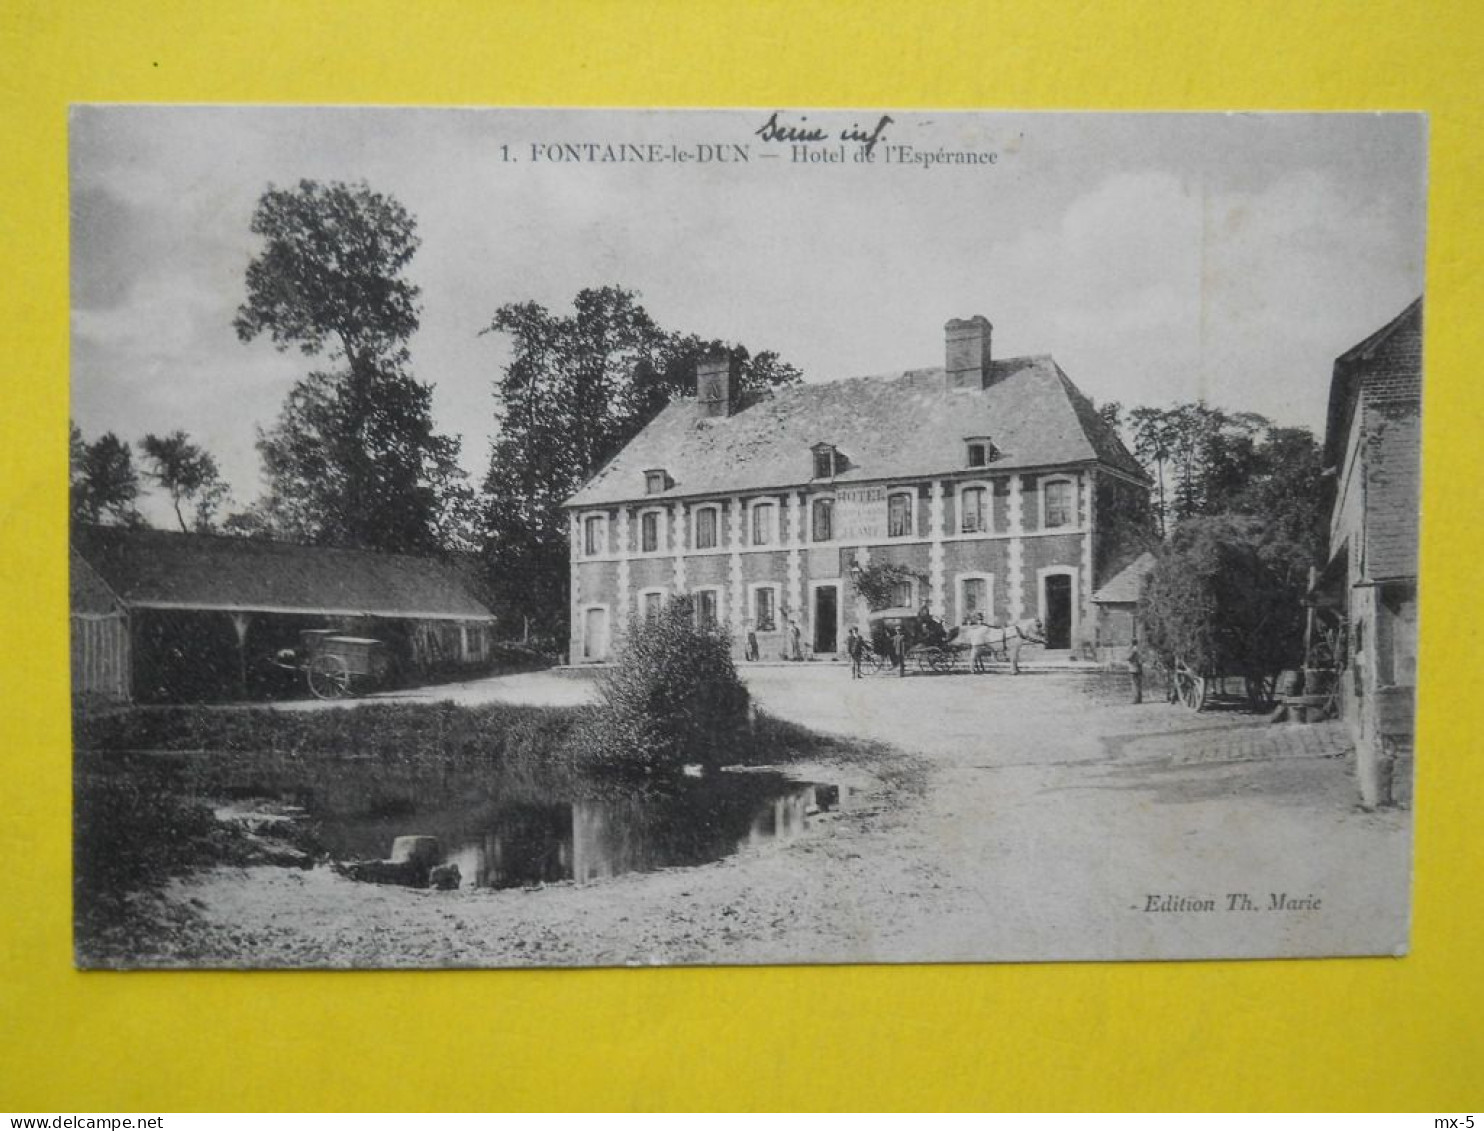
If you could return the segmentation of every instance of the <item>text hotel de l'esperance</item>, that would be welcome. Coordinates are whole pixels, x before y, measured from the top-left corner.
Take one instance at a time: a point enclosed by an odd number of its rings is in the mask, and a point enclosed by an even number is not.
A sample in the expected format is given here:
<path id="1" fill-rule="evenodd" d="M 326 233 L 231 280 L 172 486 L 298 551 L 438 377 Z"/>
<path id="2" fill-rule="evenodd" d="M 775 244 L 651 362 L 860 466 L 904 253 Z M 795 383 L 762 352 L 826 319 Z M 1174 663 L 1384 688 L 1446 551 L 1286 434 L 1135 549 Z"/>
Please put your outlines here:
<path id="1" fill-rule="evenodd" d="M 523 160 L 536 164 L 596 165 L 621 164 L 674 165 L 742 165 L 765 161 L 826 165 L 851 164 L 914 166 L 925 169 L 940 166 L 994 166 L 999 155 L 992 151 L 925 149 L 910 145 L 889 143 L 872 146 L 842 142 L 825 144 L 791 143 L 780 148 L 759 149 L 748 143 L 666 143 L 532 142 L 520 147 L 503 143 L 499 148 L 503 163 L 517 163 Z"/>

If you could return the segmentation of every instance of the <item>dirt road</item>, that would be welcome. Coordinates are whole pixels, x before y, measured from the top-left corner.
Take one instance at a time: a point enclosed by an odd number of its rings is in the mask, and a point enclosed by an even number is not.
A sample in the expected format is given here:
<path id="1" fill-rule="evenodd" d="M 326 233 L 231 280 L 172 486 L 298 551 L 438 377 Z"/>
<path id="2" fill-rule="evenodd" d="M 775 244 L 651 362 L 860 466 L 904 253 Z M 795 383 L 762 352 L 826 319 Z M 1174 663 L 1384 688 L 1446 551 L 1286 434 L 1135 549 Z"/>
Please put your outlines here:
<path id="1" fill-rule="evenodd" d="M 435 893 L 355 884 L 326 870 L 224 869 L 174 885 L 171 904 L 190 906 L 191 925 L 169 939 L 158 961 L 263 965 L 479 965 L 1031 960 L 1376 953 L 1395 950 L 1405 937 L 1411 832 L 1406 810 L 1366 815 L 1356 808 L 1338 727 L 1273 727 L 1244 716 L 1198 715 L 1159 702 L 1132 706 L 1118 687 L 1071 675 L 851 679 L 836 664 L 749 669 L 748 682 L 765 710 L 822 730 L 891 742 L 929 763 L 926 786 L 915 796 L 867 781 L 847 810 L 818 817 L 793 841 L 751 848 L 714 865 L 525 891 Z M 570 676 L 537 673 L 465 685 L 448 696 L 467 703 L 491 699 L 570 703 L 586 694 L 586 683 Z"/>

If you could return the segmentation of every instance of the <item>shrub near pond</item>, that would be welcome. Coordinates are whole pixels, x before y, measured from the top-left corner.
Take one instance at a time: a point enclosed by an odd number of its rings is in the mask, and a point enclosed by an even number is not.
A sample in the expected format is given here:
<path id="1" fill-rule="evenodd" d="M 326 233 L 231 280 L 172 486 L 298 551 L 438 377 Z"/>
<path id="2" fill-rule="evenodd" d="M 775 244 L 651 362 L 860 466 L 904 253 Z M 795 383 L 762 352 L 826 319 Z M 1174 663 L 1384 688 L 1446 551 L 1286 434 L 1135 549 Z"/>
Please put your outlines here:
<path id="1" fill-rule="evenodd" d="M 729 636 L 717 626 L 697 625 L 691 600 L 679 597 L 669 602 L 653 621 L 631 623 L 625 644 L 612 665 L 597 681 L 601 703 L 588 713 L 574 740 L 579 759 L 587 766 L 629 773 L 677 773 L 689 762 L 717 766 L 736 760 L 747 736 L 749 693 L 735 670 Z"/>

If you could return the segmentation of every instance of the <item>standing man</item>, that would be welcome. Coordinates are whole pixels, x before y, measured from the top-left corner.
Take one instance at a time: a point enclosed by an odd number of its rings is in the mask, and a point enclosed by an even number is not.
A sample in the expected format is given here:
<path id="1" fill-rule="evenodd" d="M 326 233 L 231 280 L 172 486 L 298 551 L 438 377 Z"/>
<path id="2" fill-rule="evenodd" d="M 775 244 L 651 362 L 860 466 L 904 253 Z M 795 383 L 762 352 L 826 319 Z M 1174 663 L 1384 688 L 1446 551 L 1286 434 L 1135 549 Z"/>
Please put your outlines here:
<path id="1" fill-rule="evenodd" d="M 747 622 L 746 631 L 745 659 L 749 661 L 755 661 L 759 659 L 759 648 L 755 624 L 750 618 Z"/>
<path id="2" fill-rule="evenodd" d="M 897 668 L 899 677 L 905 677 L 907 644 L 900 621 L 897 621 L 891 631 L 890 638 L 893 658 Z"/>
<path id="3" fill-rule="evenodd" d="M 1141 658 L 1136 643 L 1131 647 L 1127 660 L 1128 669 L 1132 678 L 1133 696 L 1133 704 L 1142 704 L 1142 685 L 1143 667 Z"/>
<path id="4" fill-rule="evenodd" d="M 852 626 L 849 630 L 847 641 L 847 652 L 851 660 L 851 669 L 852 679 L 862 678 L 861 666 L 865 647 L 865 643 L 857 628 Z"/>
<path id="5" fill-rule="evenodd" d="M 801 644 L 801 629 L 796 619 L 790 617 L 789 626 L 789 631 L 791 646 L 790 660 L 801 662 L 803 660 Z"/>

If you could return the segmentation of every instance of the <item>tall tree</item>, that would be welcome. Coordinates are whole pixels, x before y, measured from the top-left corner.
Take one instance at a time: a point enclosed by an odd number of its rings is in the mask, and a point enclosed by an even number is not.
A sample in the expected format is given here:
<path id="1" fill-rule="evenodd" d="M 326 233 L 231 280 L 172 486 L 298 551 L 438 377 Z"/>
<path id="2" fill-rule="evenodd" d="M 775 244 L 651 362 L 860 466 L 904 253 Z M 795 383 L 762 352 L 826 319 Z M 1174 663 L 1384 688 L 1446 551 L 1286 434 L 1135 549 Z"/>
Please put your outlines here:
<path id="1" fill-rule="evenodd" d="M 1128 417 L 1132 435 L 1133 452 L 1151 473 L 1156 485 L 1155 515 L 1159 535 L 1162 540 L 1166 535 L 1169 503 L 1167 495 L 1166 470 L 1170 454 L 1170 435 L 1165 411 L 1147 406 L 1132 408 Z"/>
<path id="2" fill-rule="evenodd" d="M 485 331 L 509 336 L 512 355 L 496 387 L 496 438 L 485 483 L 483 550 L 486 568 L 513 615 L 526 618 L 540 632 L 560 637 L 566 627 L 568 537 L 562 504 L 671 400 L 694 393 L 696 360 L 710 352 L 729 352 L 737 363 L 741 390 L 754 393 L 800 380 L 800 373 L 771 352 L 752 353 L 742 346 L 662 330 L 629 289 L 612 286 L 582 290 L 574 299 L 572 314 L 556 314 L 533 302 L 503 305 Z"/>
<path id="3" fill-rule="evenodd" d="M 246 270 L 247 297 L 233 323 L 244 343 L 266 333 L 280 351 L 295 347 L 307 356 L 326 356 L 337 367 L 316 371 L 294 385 L 274 426 L 259 430 L 258 446 L 268 483 L 267 496 L 253 512 L 271 522 L 278 533 L 303 540 L 401 552 L 427 552 L 463 541 L 460 524 L 469 507 L 470 493 L 457 464 L 458 440 L 435 433 L 431 417 L 431 388 L 410 376 L 407 343 L 419 325 L 418 289 L 404 274 L 419 245 L 414 218 L 398 202 L 363 185 L 302 181 L 293 190 L 270 187 L 259 200 L 250 228 L 265 244 Z"/>
<path id="4" fill-rule="evenodd" d="M 134 466 L 131 446 L 109 431 L 90 444 L 85 441 L 74 423 L 70 428 L 70 455 L 71 513 L 74 521 L 97 524 L 131 526 L 145 525 L 145 521 L 135 505 L 140 493 L 138 474 Z"/>
<path id="5" fill-rule="evenodd" d="M 1328 509 L 1324 488 L 1322 449 L 1309 429 L 1300 427 L 1270 427 L 1255 453 L 1256 472 L 1232 495 L 1230 509 L 1237 513 L 1264 516 L 1274 539 L 1295 547 L 1299 553 L 1286 553 L 1285 565 L 1291 567 L 1303 558 L 1303 565 L 1322 561 L 1327 541 Z"/>
<path id="6" fill-rule="evenodd" d="M 207 532 L 214 529 L 216 513 L 226 502 L 229 492 L 213 457 L 190 439 L 184 431 L 178 430 L 165 436 L 147 434 L 140 444 L 146 463 L 145 474 L 161 486 L 169 497 L 181 531 Z M 183 506 L 192 511 L 192 523 L 188 526 Z"/>
<path id="7" fill-rule="evenodd" d="M 1145 406 L 1132 408 L 1127 415 L 1133 451 L 1149 471 L 1156 484 L 1156 515 L 1161 535 L 1176 523 L 1186 518 L 1230 512 L 1243 489 L 1263 467 L 1258 451 L 1271 425 L 1263 416 L 1250 413 L 1228 413 L 1201 402 L 1188 402 L 1162 409 Z"/>

